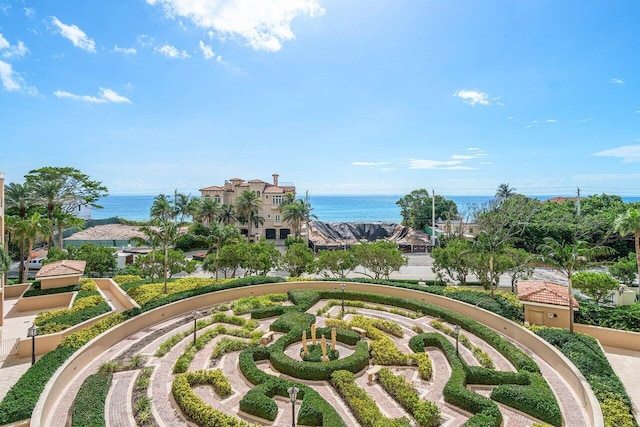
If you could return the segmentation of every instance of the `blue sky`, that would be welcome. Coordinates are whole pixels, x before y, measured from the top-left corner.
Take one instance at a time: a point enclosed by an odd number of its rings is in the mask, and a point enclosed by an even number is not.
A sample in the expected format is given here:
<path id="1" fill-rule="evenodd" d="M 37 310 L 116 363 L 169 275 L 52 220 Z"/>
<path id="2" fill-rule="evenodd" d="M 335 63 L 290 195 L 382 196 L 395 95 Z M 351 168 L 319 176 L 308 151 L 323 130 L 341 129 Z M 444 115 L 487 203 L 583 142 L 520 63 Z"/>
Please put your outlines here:
<path id="1" fill-rule="evenodd" d="M 450 195 L 493 194 L 500 183 L 507 183 L 527 195 L 570 195 L 579 187 L 584 195 L 604 192 L 640 196 L 640 1 L 586 1 L 265 0 L 91 0 L 40 1 L 0 0 L 0 168 L 7 182 L 20 182 L 27 171 L 44 166 L 73 166 L 105 184 L 112 194 L 156 194 L 176 189 L 187 193 L 235 177 L 270 180 L 272 172 L 310 194 L 403 194 L 419 187 Z"/>

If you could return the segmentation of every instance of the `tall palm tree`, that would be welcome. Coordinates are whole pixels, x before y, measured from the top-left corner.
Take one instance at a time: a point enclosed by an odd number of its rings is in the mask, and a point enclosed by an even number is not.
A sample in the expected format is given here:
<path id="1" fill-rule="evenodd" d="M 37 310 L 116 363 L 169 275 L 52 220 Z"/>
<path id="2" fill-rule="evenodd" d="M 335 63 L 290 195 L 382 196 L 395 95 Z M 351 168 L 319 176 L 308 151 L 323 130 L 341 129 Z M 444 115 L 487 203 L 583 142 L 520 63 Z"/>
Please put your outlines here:
<path id="1" fill-rule="evenodd" d="M 233 205 L 229 205 L 223 204 L 221 207 L 220 212 L 218 216 L 218 220 L 225 225 L 229 225 L 236 220 L 236 213 L 234 209 Z"/>
<path id="2" fill-rule="evenodd" d="M 573 333 L 574 326 L 573 315 L 573 305 L 572 278 L 574 273 L 588 267 L 593 259 L 600 256 L 609 255 L 615 251 L 611 248 L 602 246 L 588 247 L 586 241 L 577 241 L 573 244 L 565 241 L 560 242 L 548 236 L 538 248 L 540 254 L 539 258 L 542 263 L 566 276 L 568 283 L 569 313 L 569 327 L 570 333 Z"/>
<path id="3" fill-rule="evenodd" d="M 58 245 L 59 249 L 63 250 L 63 231 L 70 229 L 81 229 L 84 227 L 85 223 L 84 219 L 75 216 L 67 213 L 63 211 L 59 208 L 54 209 L 54 222 L 55 228 L 57 232 L 58 241 Z"/>
<path id="4" fill-rule="evenodd" d="M 512 196 L 516 194 L 515 192 L 515 188 L 510 187 L 508 183 L 501 183 L 497 188 L 495 195 L 496 199 L 501 200 L 503 200 Z"/>
<path id="5" fill-rule="evenodd" d="M 191 197 L 188 202 L 187 209 L 187 215 L 191 216 L 195 221 L 196 219 L 197 213 L 199 210 L 202 203 L 201 199 L 197 197 Z"/>
<path id="6" fill-rule="evenodd" d="M 40 238 L 45 238 L 51 235 L 51 222 L 37 213 L 37 212 L 23 220 L 19 220 L 15 223 L 14 232 L 17 237 L 26 241 L 28 254 L 25 261 L 22 266 L 25 279 L 28 273 L 29 263 L 31 259 L 31 251 L 36 241 Z"/>
<path id="7" fill-rule="evenodd" d="M 44 204 L 47 210 L 47 217 L 52 225 L 54 222 L 54 212 L 56 208 L 62 206 L 69 196 L 64 193 L 64 181 L 61 179 L 52 179 L 50 180 L 37 182 L 34 186 L 35 198 L 39 203 Z M 50 235 L 48 236 L 48 243 L 49 247 L 53 247 L 53 228 L 50 227 Z"/>
<path id="8" fill-rule="evenodd" d="M 174 202 L 175 204 L 176 215 L 180 215 L 180 222 L 184 222 L 184 217 L 190 215 L 191 215 L 190 205 L 191 198 L 189 195 L 185 195 L 180 193 L 176 193 Z"/>
<path id="9" fill-rule="evenodd" d="M 225 245 L 238 240 L 240 238 L 240 234 L 238 230 L 235 226 L 227 225 L 222 227 L 215 223 L 211 223 L 205 230 L 205 236 L 199 235 L 200 238 L 204 238 L 208 245 L 208 252 L 211 253 L 215 250 L 215 255 L 213 263 L 215 271 L 216 281 L 220 275 L 218 270 L 220 249 Z"/>
<path id="10" fill-rule="evenodd" d="M 640 296 L 640 209 L 630 209 L 625 213 L 616 218 L 614 225 L 614 229 L 622 236 L 626 236 L 633 233 L 637 265 L 639 286 L 638 289 L 638 293 Z"/>
<path id="11" fill-rule="evenodd" d="M 196 220 L 200 222 L 204 225 L 210 225 L 216 221 L 221 211 L 221 208 L 218 202 L 215 199 L 207 198 L 202 200 L 199 206 L 195 216 Z"/>
<path id="12" fill-rule="evenodd" d="M 26 184 L 10 183 L 5 188 L 5 206 L 8 208 L 16 208 L 18 211 L 18 218 L 23 221 L 26 217 L 27 210 L 34 202 L 34 192 L 32 188 Z M 24 239 L 20 239 L 19 252 L 19 258 L 22 263 L 24 260 L 25 254 Z M 23 269 L 19 268 L 19 279 L 20 283 L 26 282 L 26 277 L 23 276 Z"/>
<path id="13" fill-rule="evenodd" d="M 169 218 L 156 218 L 151 221 L 150 226 L 144 226 L 139 229 L 148 237 L 150 242 L 154 245 L 158 244 L 162 247 L 164 254 L 163 270 L 164 292 L 166 295 L 168 292 L 168 286 L 167 282 L 168 272 L 168 263 L 169 259 L 168 254 L 169 248 L 175 241 L 179 234 L 179 226 Z"/>
<path id="14" fill-rule="evenodd" d="M 242 192 L 238 198 L 237 198 L 235 207 L 237 214 L 245 220 L 248 226 L 247 237 L 248 241 L 251 237 L 252 225 L 252 218 L 257 214 L 263 203 L 257 194 L 252 191 L 247 190 Z"/>
<path id="15" fill-rule="evenodd" d="M 280 211 L 282 215 L 282 220 L 290 225 L 293 230 L 295 237 L 299 237 L 302 223 L 306 220 L 308 215 L 308 211 L 307 207 L 301 199 L 295 202 L 281 206 Z"/>
<path id="16" fill-rule="evenodd" d="M 158 218 L 164 220 L 168 220 L 176 218 L 176 210 L 174 205 L 170 201 L 168 196 L 164 194 L 160 194 L 154 198 L 152 205 L 150 209 L 150 214 L 151 218 Z"/>

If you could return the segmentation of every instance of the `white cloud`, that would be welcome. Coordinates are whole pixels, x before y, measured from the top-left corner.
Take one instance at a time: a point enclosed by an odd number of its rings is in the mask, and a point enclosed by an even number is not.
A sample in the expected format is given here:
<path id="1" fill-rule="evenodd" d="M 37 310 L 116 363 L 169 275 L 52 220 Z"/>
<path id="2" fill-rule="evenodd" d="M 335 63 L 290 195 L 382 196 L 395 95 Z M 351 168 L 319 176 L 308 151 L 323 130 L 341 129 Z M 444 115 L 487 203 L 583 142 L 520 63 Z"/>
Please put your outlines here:
<path id="1" fill-rule="evenodd" d="M 356 161 L 351 164 L 354 166 L 374 167 L 381 166 L 388 164 L 388 162 L 368 162 Z"/>
<path id="2" fill-rule="evenodd" d="M 480 148 L 476 147 L 470 147 L 466 149 L 469 151 L 480 151 Z"/>
<path id="3" fill-rule="evenodd" d="M 137 53 L 137 50 L 134 48 L 123 48 L 119 47 L 116 45 L 115 44 L 112 50 L 113 52 L 120 53 L 127 55 L 133 55 Z"/>
<path id="4" fill-rule="evenodd" d="M 598 152 L 593 154 L 594 156 L 609 157 L 620 158 L 623 163 L 640 162 L 640 145 L 628 145 L 626 146 L 622 146 L 615 148 Z"/>
<path id="5" fill-rule="evenodd" d="M 592 118 L 588 118 L 586 119 L 582 119 L 577 121 L 577 123 L 581 123 L 580 124 L 589 122 L 590 121 L 595 120 Z"/>
<path id="6" fill-rule="evenodd" d="M 211 59 L 215 57 L 215 54 L 211 46 L 206 44 L 201 40 L 199 42 L 199 46 L 202 52 L 205 59 Z"/>
<path id="7" fill-rule="evenodd" d="M 165 56 L 172 58 L 189 58 L 190 56 L 185 50 L 181 51 L 175 47 L 167 44 L 163 45 L 165 46 L 160 47 L 156 47 L 154 50 L 159 53 Z"/>
<path id="8" fill-rule="evenodd" d="M 22 78 L 15 72 L 10 64 L 0 60 L 0 81 L 4 89 L 11 92 L 22 92 L 34 96 L 38 95 L 38 92 L 36 88 L 27 86 Z"/>
<path id="9" fill-rule="evenodd" d="M 451 159 L 456 160 L 467 160 L 472 159 L 477 156 L 471 155 L 459 155 L 455 154 L 451 156 Z"/>
<path id="10" fill-rule="evenodd" d="M 455 92 L 454 96 L 461 98 L 464 102 L 464 103 L 469 105 L 474 106 L 478 104 L 487 106 L 498 100 L 498 97 L 490 98 L 487 93 L 476 90 L 470 90 L 462 89 Z M 498 103 L 499 105 L 503 105 L 502 103 Z"/>
<path id="11" fill-rule="evenodd" d="M 449 169 L 455 167 L 461 167 L 462 161 L 460 160 L 440 161 L 420 159 L 408 159 L 409 163 L 409 169 Z"/>
<path id="12" fill-rule="evenodd" d="M 140 34 L 142 35 L 138 35 L 136 39 L 138 43 L 139 44 L 143 47 L 149 47 L 153 46 L 154 42 L 154 38 L 145 34 Z"/>
<path id="13" fill-rule="evenodd" d="M 74 46 L 89 52 L 95 52 L 95 42 L 84 33 L 78 26 L 74 25 L 67 25 L 59 21 L 56 16 L 51 17 L 51 22 L 57 27 L 60 34 L 72 42 Z"/>
<path id="14" fill-rule="evenodd" d="M 2 57 L 7 58 L 20 58 L 26 55 L 30 51 L 26 47 L 22 41 L 18 41 L 18 44 L 12 46 L 4 37 L 0 32 L 0 51 L 2 51 Z"/>
<path id="15" fill-rule="evenodd" d="M 0 50 L 9 48 L 10 46 L 9 42 L 3 37 L 2 33 L 0 33 Z"/>
<path id="16" fill-rule="evenodd" d="M 624 83 L 624 81 L 618 78 L 611 78 L 609 81 L 609 83 L 619 85 L 623 85 Z"/>
<path id="17" fill-rule="evenodd" d="M 35 15 L 35 9 L 27 7 L 24 8 L 24 13 L 26 17 L 31 18 Z"/>
<path id="18" fill-rule="evenodd" d="M 127 103 L 131 104 L 132 102 L 127 98 L 118 94 L 113 90 L 104 88 L 100 88 L 99 96 L 79 95 L 73 94 L 69 92 L 59 90 L 54 92 L 54 95 L 59 98 L 64 98 L 84 102 L 97 104 L 108 103 Z"/>
<path id="19" fill-rule="evenodd" d="M 546 124 L 550 124 L 559 123 L 559 121 L 555 119 L 547 119 L 545 120 L 532 120 L 528 126 L 527 124 L 527 128 L 529 128 L 533 126 L 533 125 Z"/>
<path id="20" fill-rule="evenodd" d="M 196 25 L 210 31 L 211 34 L 223 40 L 227 37 L 239 37 L 245 40 L 247 44 L 256 50 L 279 51 L 282 47 L 282 43 L 296 38 L 291 28 L 292 21 L 299 15 L 307 15 L 311 17 L 321 15 L 325 12 L 317 0 L 221 0 L 214 2 L 207 0 L 146 0 L 149 5 L 161 5 L 169 18 L 184 18 Z"/>

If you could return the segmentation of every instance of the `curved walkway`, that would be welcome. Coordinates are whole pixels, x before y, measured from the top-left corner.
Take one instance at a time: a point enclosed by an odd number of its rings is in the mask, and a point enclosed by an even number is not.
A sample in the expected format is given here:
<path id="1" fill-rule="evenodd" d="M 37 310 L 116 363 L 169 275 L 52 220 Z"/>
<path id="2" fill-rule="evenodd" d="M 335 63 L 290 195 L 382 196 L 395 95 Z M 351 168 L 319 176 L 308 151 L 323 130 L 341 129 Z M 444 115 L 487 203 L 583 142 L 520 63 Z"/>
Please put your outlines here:
<path id="1" fill-rule="evenodd" d="M 174 377 L 172 370 L 174 363 L 192 340 L 192 335 L 187 336 L 163 357 L 152 356 L 161 343 L 173 335 L 193 327 L 191 322 L 184 321 L 192 315 L 187 314 L 158 324 L 132 335 L 98 356 L 67 388 L 58 400 L 52 425 L 62 427 L 66 425 L 73 400 L 81 384 L 88 375 L 95 373 L 101 364 L 112 359 L 153 332 L 172 325 L 166 333 L 143 347 L 141 353 L 150 355 L 147 365 L 155 366 L 149 389 L 153 414 L 160 426 L 188 426 L 188 422 L 175 403 L 171 395 L 171 387 Z M 261 424 L 279 426 L 291 424 L 291 408 L 289 400 L 276 398 L 279 410 L 276 420 L 272 423 L 255 419 L 239 411 L 239 401 L 253 387 L 242 376 L 238 370 L 238 351 L 224 355 L 218 362 L 216 368 L 220 368 L 232 384 L 232 395 L 224 399 L 219 398 L 209 386 L 194 387 L 195 392 L 208 404 L 214 408 Z M 397 374 L 402 375 L 414 384 L 421 397 L 436 403 L 443 413 L 443 426 L 457 426 L 463 424 L 471 415 L 444 402 L 443 388 L 449 378 L 451 371 L 448 362 L 440 350 L 430 347 L 427 351 L 432 360 L 434 377 L 429 381 L 420 380 L 415 367 L 390 367 Z M 133 386 L 138 370 L 116 374 L 107 400 L 107 422 L 110 427 L 135 425 L 130 404 Z M 588 425 L 584 412 L 571 390 L 551 367 L 531 354 L 540 366 L 542 372 L 558 398 L 566 424 L 570 426 Z M 397 346 L 404 352 L 408 352 L 408 340 L 417 333 L 413 330 L 417 326 L 428 332 L 437 332 L 430 324 L 433 318 L 426 316 L 415 319 L 378 310 L 358 308 L 357 312 L 366 316 L 387 319 L 403 327 L 404 338 L 392 337 Z M 372 396 L 385 416 L 395 418 L 409 415 L 386 393 L 378 383 L 369 383 L 364 371 L 357 375 L 356 382 Z M 344 402 L 326 381 L 305 382 L 323 396 L 338 412 L 349 426 L 359 426 Z M 466 331 L 462 331 L 472 342 L 490 355 L 498 370 L 513 371 L 513 366 L 499 353 L 485 342 Z M 530 426 L 537 421 L 506 406 L 499 405 L 507 426 Z M 218 336 L 199 351 L 190 366 L 191 370 L 211 368 L 210 356 L 213 348 L 222 336 Z M 478 364 L 470 350 L 460 344 L 460 354 L 469 365 Z M 260 320 L 258 330 L 264 331 L 275 318 Z M 300 347 L 292 344 L 286 351 L 294 358 Z M 334 307 L 324 315 L 337 316 L 340 307 Z M 308 311 L 314 313 L 327 302 L 321 301 Z M 259 362 L 264 369 L 274 370 L 269 362 Z M 344 346 L 341 353 L 346 354 L 353 349 Z M 324 316 L 318 316 L 318 325 L 324 324 Z M 217 325 L 213 324 L 199 331 L 197 335 Z M 483 394 L 491 393 L 489 388 L 477 390 Z M 455 339 L 447 337 L 455 345 Z"/>

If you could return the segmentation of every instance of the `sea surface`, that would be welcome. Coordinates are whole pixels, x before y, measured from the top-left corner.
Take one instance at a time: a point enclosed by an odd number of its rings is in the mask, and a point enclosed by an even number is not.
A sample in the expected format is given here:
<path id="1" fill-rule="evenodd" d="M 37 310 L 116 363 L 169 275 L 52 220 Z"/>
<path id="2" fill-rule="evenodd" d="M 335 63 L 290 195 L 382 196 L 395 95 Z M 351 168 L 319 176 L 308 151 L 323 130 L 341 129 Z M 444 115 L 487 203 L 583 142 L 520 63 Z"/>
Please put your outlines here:
<path id="1" fill-rule="evenodd" d="M 321 221 L 330 222 L 374 222 L 379 221 L 400 223 L 402 219 L 400 213 L 400 208 L 395 204 L 403 195 L 319 195 L 308 197 L 313 209 L 312 213 Z M 137 221 L 144 221 L 149 219 L 149 211 L 155 196 L 151 195 L 110 195 L 97 202 L 104 208 L 91 210 L 91 219 L 102 219 L 114 217 Z M 445 196 L 446 199 L 452 200 L 457 204 L 459 213 L 473 205 L 481 205 L 493 199 L 493 195 L 481 196 Z M 623 197 L 624 202 L 635 202 L 640 201 L 640 197 Z M 556 196 L 535 196 L 541 201 Z"/>

